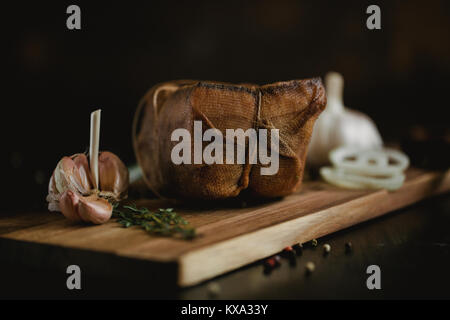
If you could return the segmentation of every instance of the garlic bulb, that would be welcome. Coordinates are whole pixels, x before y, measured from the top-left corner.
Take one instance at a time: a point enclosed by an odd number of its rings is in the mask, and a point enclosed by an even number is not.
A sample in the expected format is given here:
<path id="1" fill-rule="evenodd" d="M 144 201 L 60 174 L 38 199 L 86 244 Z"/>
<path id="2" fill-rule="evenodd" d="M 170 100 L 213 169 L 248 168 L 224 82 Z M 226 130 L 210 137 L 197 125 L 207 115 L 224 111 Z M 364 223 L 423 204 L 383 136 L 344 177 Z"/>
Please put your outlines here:
<path id="1" fill-rule="evenodd" d="M 101 110 L 97 110 L 91 113 L 91 123 L 90 142 L 89 163 L 86 154 L 76 154 L 70 157 L 63 157 L 56 166 L 49 183 L 49 189 L 47 199 L 49 203 L 48 208 L 51 211 L 61 211 L 69 220 L 90 222 L 96 224 L 100 224 L 109 220 L 112 214 L 113 208 L 109 200 L 115 201 L 119 201 L 127 197 L 127 191 L 129 183 L 129 175 L 128 170 L 124 164 L 117 156 L 110 152 L 99 152 L 100 122 Z"/>
<path id="2" fill-rule="evenodd" d="M 319 167 L 328 163 L 330 151 L 339 146 L 349 146 L 364 149 L 370 149 L 382 147 L 383 143 L 380 135 L 373 121 L 367 115 L 344 107 L 343 100 L 343 89 L 344 81 L 342 75 L 335 72 L 331 72 L 326 75 L 325 80 L 327 99 L 327 106 L 317 120 L 315 124 L 308 150 L 307 161 L 308 165 L 315 167 Z"/>
<path id="3" fill-rule="evenodd" d="M 118 201 L 126 198 L 128 186 L 128 170 L 121 160 L 111 152 L 101 152 L 98 157 L 99 181 L 100 190 L 94 187 L 94 179 L 85 154 L 76 154 L 70 157 L 63 157 L 59 162 L 53 173 L 49 183 L 49 192 L 47 198 L 49 205 L 48 207 L 50 211 L 61 211 L 69 220 L 90 222 L 96 224 L 100 224 L 108 221 L 112 213 L 112 206 L 108 200 Z"/>

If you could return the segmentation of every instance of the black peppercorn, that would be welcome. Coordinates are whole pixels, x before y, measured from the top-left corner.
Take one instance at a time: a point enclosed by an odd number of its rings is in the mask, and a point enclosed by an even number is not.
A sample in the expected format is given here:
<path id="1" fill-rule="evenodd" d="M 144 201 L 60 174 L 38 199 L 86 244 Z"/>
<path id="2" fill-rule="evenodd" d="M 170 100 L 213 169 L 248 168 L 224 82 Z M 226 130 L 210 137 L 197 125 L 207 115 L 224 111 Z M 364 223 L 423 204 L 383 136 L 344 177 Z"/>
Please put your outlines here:
<path id="1" fill-rule="evenodd" d="M 302 255 L 303 251 L 303 245 L 299 243 L 297 245 L 296 243 L 293 247 L 293 248 L 298 256 Z"/>
<path id="2" fill-rule="evenodd" d="M 352 244 L 351 242 L 347 242 L 346 244 L 345 242 L 345 249 L 346 253 L 348 253 L 352 252 L 353 249 Z"/>

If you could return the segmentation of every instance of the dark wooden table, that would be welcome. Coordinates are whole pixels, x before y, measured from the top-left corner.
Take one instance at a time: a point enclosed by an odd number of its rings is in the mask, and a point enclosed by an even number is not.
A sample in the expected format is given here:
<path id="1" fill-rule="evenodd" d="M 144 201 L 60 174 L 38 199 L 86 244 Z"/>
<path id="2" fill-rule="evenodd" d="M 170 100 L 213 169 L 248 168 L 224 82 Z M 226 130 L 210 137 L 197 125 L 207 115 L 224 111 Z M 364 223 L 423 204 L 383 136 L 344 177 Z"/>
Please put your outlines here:
<path id="1" fill-rule="evenodd" d="M 83 276 L 82 290 L 74 292 L 66 289 L 66 270 L 36 270 L 2 262 L 0 266 L 0 298 L 170 298 L 195 299 L 305 299 L 440 298 L 450 298 L 450 195 L 446 194 L 342 231 L 318 240 L 319 244 L 316 249 L 306 246 L 303 254 L 295 258 L 295 266 L 286 259 L 281 259 L 281 266 L 268 274 L 263 272 L 264 268 L 261 262 L 253 264 L 194 287 L 183 289 L 167 286 L 155 286 L 143 279 L 139 281 L 132 281 L 127 278 L 127 271 L 123 270 L 123 275 L 114 279 Z M 368 290 L 366 286 L 366 268 L 373 263 L 381 268 L 381 290 Z M 316 270 L 309 276 L 305 274 L 305 264 L 309 261 L 315 262 Z M 329 255 L 324 257 L 322 247 L 325 243 L 331 244 L 332 249 Z M 353 249 L 350 254 L 345 252 L 345 242 L 352 242 Z"/>

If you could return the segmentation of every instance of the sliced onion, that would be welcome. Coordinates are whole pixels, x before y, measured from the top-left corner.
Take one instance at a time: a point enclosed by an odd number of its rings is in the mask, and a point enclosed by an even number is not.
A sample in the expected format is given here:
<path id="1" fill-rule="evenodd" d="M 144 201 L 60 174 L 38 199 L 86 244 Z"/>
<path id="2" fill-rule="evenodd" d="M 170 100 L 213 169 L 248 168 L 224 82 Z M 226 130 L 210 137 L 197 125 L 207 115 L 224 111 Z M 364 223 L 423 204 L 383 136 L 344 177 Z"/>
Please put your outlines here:
<path id="1" fill-rule="evenodd" d="M 379 189 L 396 190 L 400 188 L 403 184 L 406 176 L 402 173 L 398 173 L 390 176 L 384 177 L 376 177 L 361 175 L 349 172 L 341 168 L 322 167 L 320 171 L 321 176 L 328 182 L 337 186 L 346 188 L 355 189 Z"/>
<path id="2" fill-rule="evenodd" d="M 333 165 L 337 168 L 345 170 L 344 172 L 364 175 L 377 176 L 385 176 L 400 175 L 409 165 L 409 158 L 403 153 L 399 151 L 391 149 L 383 149 L 363 150 L 351 147 L 340 147 L 330 152 L 330 159 Z M 390 163 L 390 159 L 394 161 L 394 164 Z"/>

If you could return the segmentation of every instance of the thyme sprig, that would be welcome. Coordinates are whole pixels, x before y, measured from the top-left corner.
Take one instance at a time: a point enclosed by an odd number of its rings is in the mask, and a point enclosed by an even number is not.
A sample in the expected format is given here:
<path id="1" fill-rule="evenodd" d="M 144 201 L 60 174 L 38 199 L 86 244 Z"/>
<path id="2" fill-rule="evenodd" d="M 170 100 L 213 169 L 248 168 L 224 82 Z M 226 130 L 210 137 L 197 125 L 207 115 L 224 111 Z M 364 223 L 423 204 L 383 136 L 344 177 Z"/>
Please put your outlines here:
<path id="1" fill-rule="evenodd" d="M 195 237 L 195 228 L 189 227 L 189 223 L 175 212 L 173 208 L 161 209 L 161 208 L 156 212 L 152 212 L 146 208 L 138 208 L 135 204 L 129 205 L 124 205 L 119 208 L 119 204 L 115 204 L 113 208 L 113 217 L 117 219 L 117 222 L 125 228 L 128 228 L 134 226 L 140 226 L 149 233 L 164 236 L 169 236 L 180 237 L 184 239 L 191 239 Z"/>

